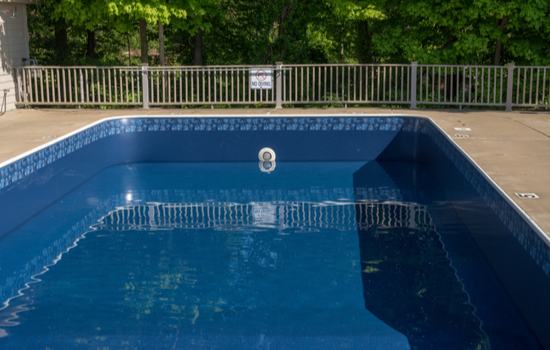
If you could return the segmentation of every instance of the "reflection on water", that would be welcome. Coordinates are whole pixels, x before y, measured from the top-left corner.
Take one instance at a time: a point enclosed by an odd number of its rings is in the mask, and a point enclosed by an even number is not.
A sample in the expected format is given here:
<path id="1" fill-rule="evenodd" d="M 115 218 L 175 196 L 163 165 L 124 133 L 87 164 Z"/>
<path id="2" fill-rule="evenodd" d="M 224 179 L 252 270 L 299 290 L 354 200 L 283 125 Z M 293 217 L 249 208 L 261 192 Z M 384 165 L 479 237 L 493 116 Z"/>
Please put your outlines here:
<path id="1" fill-rule="evenodd" d="M 145 230 L 149 231 L 179 229 L 254 230 L 272 228 L 288 233 L 306 230 L 333 229 L 344 231 L 355 230 L 358 226 L 356 220 L 356 209 L 365 220 L 359 222 L 360 229 L 376 224 L 391 227 L 407 227 L 416 228 L 419 224 L 414 220 L 418 217 L 426 221 L 426 225 L 430 226 L 430 218 L 425 206 L 412 203 L 373 203 L 369 201 L 359 202 L 360 206 L 348 201 L 294 202 L 276 201 L 278 202 L 244 203 L 211 202 L 203 203 L 159 203 L 151 202 L 141 205 L 134 205 L 114 210 L 91 226 L 97 230 L 102 229 L 114 231 L 135 230 Z"/>

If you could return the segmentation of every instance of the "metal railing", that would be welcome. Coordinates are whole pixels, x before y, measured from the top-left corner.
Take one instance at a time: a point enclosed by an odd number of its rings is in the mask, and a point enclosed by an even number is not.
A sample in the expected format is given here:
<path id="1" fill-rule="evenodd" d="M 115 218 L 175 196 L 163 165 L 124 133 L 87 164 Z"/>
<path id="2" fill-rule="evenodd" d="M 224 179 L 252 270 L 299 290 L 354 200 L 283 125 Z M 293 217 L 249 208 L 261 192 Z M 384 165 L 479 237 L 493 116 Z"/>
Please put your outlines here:
<path id="1" fill-rule="evenodd" d="M 380 104 L 401 103 L 410 104 L 410 93 L 411 69 L 410 65 L 376 65 L 372 64 L 352 65 L 322 64 L 324 65 L 286 65 L 282 80 L 283 88 L 282 103 L 305 104 L 347 103 Z"/>
<path id="2" fill-rule="evenodd" d="M 420 105 L 479 106 L 500 106 L 510 110 L 514 107 L 550 107 L 550 67 L 534 66 L 516 66 L 512 63 L 504 66 L 420 65 L 415 62 L 409 64 L 324 64 L 312 65 L 300 64 L 284 65 L 280 62 L 273 66 L 196 66 L 174 67 L 81 67 L 37 66 L 14 67 L 18 106 L 35 105 L 65 105 L 82 106 L 103 105 L 168 106 L 195 105 L 271 104 L 279 108 L 286 104 L 356 104 L 396 104 L 409 105 L 414 110 Z M 273 75 L 271 88 L 253 89 L 251 85 L 252 78 L 251 69 L 263 68 Z"/>

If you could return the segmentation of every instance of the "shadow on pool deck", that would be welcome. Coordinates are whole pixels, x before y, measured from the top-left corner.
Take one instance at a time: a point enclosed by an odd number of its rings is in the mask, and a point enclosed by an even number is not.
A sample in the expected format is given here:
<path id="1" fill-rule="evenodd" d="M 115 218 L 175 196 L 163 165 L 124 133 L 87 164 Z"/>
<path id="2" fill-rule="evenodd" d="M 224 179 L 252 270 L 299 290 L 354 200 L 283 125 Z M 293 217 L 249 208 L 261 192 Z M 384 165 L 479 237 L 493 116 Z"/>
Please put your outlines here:
<path id="1" fill-rule="evenodd" d="M 231 115 L 258 116 L 319 114 L 324 115 L 359 114 L 365 115 L 386 114 L 418 115 L 429 117 L 454 139 L 457 144 L 529 215 L 546 234 L 550 236 L 550 153 L 550 112 L 518 111 L 511 112 L 497 111 L 421 110 L 378 108 L 296 108 L 279 110 L 269 109 L 140 109 L 109 110 L 87 109 L 20 109 L 8 112 L 0 117 L 0 163 L 8 160 L 91 123 L 105 118 L 129 115 L 164 115 L 171 116 L 206 115 Z M 541 198 L 535 199 L 519 199 L 513 193 L 535 193 Z M 455 137 L 455 134 L 468 134 L 468 138 Z M 454 128 L 470 128 L 471 130 L 458 130 Z"/>

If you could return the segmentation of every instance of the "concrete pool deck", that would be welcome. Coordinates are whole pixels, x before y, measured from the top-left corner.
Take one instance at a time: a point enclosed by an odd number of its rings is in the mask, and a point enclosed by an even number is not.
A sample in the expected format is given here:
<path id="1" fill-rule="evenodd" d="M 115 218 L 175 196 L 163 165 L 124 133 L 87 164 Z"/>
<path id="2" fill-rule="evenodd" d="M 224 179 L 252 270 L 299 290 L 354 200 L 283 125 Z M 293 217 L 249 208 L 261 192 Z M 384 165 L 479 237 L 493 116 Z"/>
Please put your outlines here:
<path id="1" fill-rule="evenodd" d="M 10 111 L 0 117 L 0 163 L 8 160 L 42 145 L 68 133 L 105 118 L 128 115 L 155 115 L 178 116 L 207 115 L 231 115 L 264 116 L 312 114 L 326 115 L 359 114 L 365 115 L 382 114 L 416 115 L 429 117 L 443 129 L 537 224 L 550 237 L 550 111 L 482 111 L 445 109 L 439 110 L 420 110 L 377 108 L 300 108 L 276 110 L 272 109 L 240 109 L 113 109 L 109 110 L 89 109 L 21 109 Z M 519 199 L 513 193 L 535 193 L 541 198 L 535 199 Z M 468 138 L 455 137 L 454 134 L 469 134 Z M 458 131 L 454 128 L 470 128 L 472 131 Z"/>

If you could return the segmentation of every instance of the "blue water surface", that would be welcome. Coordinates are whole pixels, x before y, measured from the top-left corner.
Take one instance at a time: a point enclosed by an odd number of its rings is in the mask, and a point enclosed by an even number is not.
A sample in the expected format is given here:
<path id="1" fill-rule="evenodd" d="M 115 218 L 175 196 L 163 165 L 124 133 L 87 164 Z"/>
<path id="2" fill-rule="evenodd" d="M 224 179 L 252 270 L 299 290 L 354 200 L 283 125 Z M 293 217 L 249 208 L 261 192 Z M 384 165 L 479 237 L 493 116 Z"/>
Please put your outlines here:
<path id="1" fill-rule="evenodd" d="M 278 163 L 271 173 L 262 172 L 257 163 L 149 163 L 121 165 L 104 170 L 0 240 L 0 295 L 4 306 L 0 311 L 0 347 L 4 349 L 46 348 L 59 349 L 94 348 L 189 348 L 420 349 L 429 348 L 464 349 L 540 347 L 528 327 L 430 174 L 422 165 L 402 162 L 323 162 L 315 163 Z M 402 186 L 404 173 L 413 182 Z"/>

